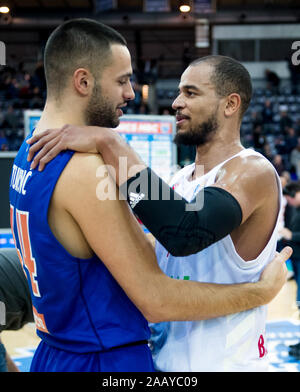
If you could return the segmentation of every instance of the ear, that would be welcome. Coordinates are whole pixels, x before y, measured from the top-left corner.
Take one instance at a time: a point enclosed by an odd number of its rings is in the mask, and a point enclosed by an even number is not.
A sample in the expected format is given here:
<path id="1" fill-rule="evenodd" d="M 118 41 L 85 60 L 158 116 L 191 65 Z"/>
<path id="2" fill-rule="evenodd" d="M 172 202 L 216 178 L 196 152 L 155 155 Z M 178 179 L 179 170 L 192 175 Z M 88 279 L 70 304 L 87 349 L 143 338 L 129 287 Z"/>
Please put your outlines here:
<path id="1" fill-rule="evenodd" d="M 79 68 L 77 69 L 76 69 L 73 75 L 73 84 L 75 89 L 79 94 L 83 96 L 87 96 L 91 93 L 94 83 L 94 79 L 90 71 L 84 68 Z"/>
<path id="2" fill-rule="evenodd" d="M 240 95 L 236 93 L 232 93 L 227 97 L 224 111 L 225 117 L 230 117 L 239 111 L 241 104 L 241 99 Z"/>

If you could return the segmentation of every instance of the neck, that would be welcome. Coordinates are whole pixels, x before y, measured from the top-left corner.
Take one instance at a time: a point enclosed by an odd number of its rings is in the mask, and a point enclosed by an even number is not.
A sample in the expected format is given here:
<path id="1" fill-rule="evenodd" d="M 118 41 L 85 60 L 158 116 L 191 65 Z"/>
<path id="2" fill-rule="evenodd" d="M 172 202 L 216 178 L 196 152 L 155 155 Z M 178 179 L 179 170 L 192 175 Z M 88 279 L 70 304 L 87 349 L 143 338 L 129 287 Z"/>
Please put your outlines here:
<path id="1" fill-rule="evenodd" d="M 225 138 L 224 140 L 220 139 L 209 142 L 203 145 L 197 147 L 196 151 L 195 164 L 195 171 L 193 175 L 193 179 L 208 172 L 216 166 L 232 156 L 243 150 L 244 148 L 241 143 L 239 138 L 229 140 Z"/>
<path id="2" fill-rule="evenodd" d="M 72 105 L 60 105 L 54 101 L 47 101 L 46 103 L 40 119 L 36 126 L 34 133 L 39 133 L 48 129 L 60 128 L 67 124 L 82 125 L 86 125 L 84 119 L 83 115 L 82 110 L 78 110 Z"/>

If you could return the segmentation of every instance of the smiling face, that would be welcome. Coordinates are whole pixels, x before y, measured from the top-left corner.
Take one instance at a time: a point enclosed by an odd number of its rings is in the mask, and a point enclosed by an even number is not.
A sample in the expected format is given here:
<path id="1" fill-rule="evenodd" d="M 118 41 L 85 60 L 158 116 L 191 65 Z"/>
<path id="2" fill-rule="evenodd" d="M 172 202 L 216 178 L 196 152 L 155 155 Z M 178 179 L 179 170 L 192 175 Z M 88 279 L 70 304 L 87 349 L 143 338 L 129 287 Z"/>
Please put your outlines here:
<path id="1" fill-rule="evenodd" d="M 104 68 L 98 81 L 96 79 L 93 91 L 85 112 L 86 124 L 90 125 L 114 128 L 118 126 L 123 112 L 121 108 L 126 106 L 128 101 L 134 99 L 134 93 L 131 85 L 130 78 L 132 74 L 131 57 L 127 47 L 122 45 L 115 44 L 111 46 L 111 61 L 109 65 Z"/>
<path id="2" fill-rule="evenodd" d="M 172 107 L 176 112 L 176 117 L 177 133 L 174 140 L 177 144 L 200 145 L 204 144 L 211 140 L 218 130 L 219 126 L 218 113 L 219 113 L 220 99 L 215 92 L 215 88 L 210 79 L 213 66 L 205 62 L 194 66 L 189 66 L 183 74 L 179 86 L 179 94 L 173 103 Z"/>

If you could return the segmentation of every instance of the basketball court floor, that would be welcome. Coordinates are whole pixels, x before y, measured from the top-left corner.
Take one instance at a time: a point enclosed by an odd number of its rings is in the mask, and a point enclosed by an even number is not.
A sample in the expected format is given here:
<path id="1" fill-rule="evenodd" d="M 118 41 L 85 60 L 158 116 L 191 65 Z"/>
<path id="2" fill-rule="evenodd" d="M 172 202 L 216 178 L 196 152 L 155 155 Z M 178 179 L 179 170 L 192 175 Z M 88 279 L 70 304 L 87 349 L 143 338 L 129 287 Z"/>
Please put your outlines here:
<path id="1" fill-rule="evenodd" d="M 268 306 L 268 320 L 266 332 L 268 343 L 268 352 L 270 365 L 269 372 L 300 372 L 300 361 L 288 355 L 288 346 L 300 342 L 300 322 L 295 301 L 296 291 L 296 286 L 295 282 L 292 278 L 284 286 L 278 295 Z M 7 331 L 2 333 L 2 338 L 7 350 L 21 371 L 28 372 L 34 351 L 39 342 L 39 338 L 36 336 L 34 324 L 29 324 L 18 331 Z"/>

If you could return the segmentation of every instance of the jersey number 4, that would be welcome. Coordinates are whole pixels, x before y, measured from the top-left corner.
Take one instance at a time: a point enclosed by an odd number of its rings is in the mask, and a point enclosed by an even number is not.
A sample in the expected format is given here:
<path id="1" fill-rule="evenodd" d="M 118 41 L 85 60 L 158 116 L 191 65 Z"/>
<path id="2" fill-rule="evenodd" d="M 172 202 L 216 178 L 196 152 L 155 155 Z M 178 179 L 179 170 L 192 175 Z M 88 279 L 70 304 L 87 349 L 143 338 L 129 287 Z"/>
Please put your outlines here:
<path id="1" fill-rule="evenodd" d="M 41 297 L 38 283 L 37 278 L 37 274 L 36 263 L 34 258 L 32 254 L 31 244 L 29 232 L 29 212 L 23 211 L 16 209 L 16 219 L 17 233 L 21 249 L 21 253 L 17 246 L 14 230 L 14 208 L 11 204 L 10 209 L 10 221 L 13 237 L 18 255 L 25 275 L 26 275 L 25 271 L 24 266 L 26 267 L 29 273 L 33 295 L 37 297 Z M 36 308 L 33 305 L 33 313 L 37 329 L 38 329 L 46 333 L 49 333 L 45 322 L 44 315 L 37 312 Z"/>
<path id="2" fill-rule="evenodd" d="M 36 264 L 32 254 L 29 232 L 29 212 L 16 210 L 16 216 L 17 230 L 21 251 L 17 248 L 17 252 L 22 266 L 24 271 L 24 265 L 29 272 L 33 294 L 37 297 L 41 297 L 38 284 L 37 277 Z M 16 241 L 14 233 L 14 219 L 13 217 L 14 207 L 10 205 L 10 222 L 15 244 L 16 246 Z"/>

